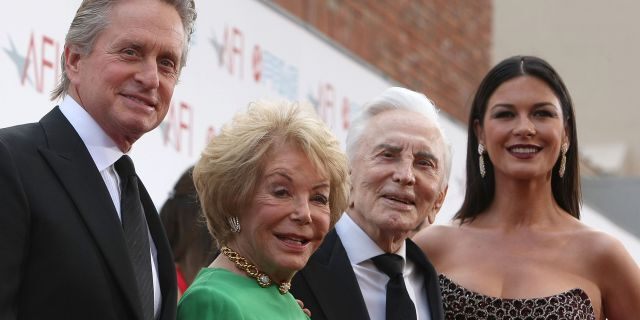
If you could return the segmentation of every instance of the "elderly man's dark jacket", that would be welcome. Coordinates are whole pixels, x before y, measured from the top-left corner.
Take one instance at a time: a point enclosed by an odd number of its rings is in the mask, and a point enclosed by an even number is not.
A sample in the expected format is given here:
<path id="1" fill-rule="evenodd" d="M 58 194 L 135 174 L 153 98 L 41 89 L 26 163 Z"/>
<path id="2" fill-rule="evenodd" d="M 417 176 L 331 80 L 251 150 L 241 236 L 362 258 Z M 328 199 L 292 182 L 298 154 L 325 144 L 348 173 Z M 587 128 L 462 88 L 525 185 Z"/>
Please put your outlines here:
<path id="1" fill-rule="evenodd" d="M 307 264 L 293 279 L 291 291 L 296 299 L 300 299 L 311 312 L 313 320 L 346 320 L 350 319 L 369 320 L 368 312 L 354 272 L 344 247 L 337 233 L 334 228 L 328 233 L 320 247 L 312 256 Z M 441 293 L 437 273 L 423 253 L 411 240 L 407 239 L 406 245 L 407 258 L 414 262 L 416 266 L 424 275 L 430 311 L 432 320 L 444 319 Z"/>

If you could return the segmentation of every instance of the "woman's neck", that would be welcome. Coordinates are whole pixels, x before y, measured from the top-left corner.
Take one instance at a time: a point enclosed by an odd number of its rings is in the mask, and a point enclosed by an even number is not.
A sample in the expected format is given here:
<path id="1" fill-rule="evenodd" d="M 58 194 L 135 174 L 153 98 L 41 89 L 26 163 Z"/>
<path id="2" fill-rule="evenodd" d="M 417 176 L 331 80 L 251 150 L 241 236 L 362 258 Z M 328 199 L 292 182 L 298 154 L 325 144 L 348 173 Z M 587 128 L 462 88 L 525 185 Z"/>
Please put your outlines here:
<path id="1" fill-rule="evenodd" d="M 509 229 L 527 227 L 541 227 L 555 225 L 560 217 L 564 220 L 566 212 L 560 208 L 553 196 L 550 179 L 550 177 L 545 177 L 538 179 L 519 180 L 505 177 L 496 177 L 495 190 L 494 198 L 487 210 L 482 214 L 478 218 L 488 224 L 494 225 L 505 229 Z"/>

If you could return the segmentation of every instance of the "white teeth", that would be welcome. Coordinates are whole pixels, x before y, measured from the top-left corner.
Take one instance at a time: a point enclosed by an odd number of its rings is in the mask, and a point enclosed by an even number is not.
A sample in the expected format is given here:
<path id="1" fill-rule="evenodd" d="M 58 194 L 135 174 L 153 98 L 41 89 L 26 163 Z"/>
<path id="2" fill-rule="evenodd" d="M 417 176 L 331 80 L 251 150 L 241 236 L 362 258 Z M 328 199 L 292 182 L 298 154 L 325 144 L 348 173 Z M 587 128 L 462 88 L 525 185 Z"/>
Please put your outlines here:
<path id="1" fill-rule="evenodd" d="M 283 240 L 291 242 L 296 242 L 300 244 L 305 244 L 306 242 L 306 240 L 301 239 L 297 239 L 285 237 L 281 239 L 283 239 Z"/>
<path id="2" fill-rule="evenodd" d="M 511 151 L 515 153 L 534 153 L 538 151 L 537 148 L 529 147 L 516 147 L 511 149 Z"/>

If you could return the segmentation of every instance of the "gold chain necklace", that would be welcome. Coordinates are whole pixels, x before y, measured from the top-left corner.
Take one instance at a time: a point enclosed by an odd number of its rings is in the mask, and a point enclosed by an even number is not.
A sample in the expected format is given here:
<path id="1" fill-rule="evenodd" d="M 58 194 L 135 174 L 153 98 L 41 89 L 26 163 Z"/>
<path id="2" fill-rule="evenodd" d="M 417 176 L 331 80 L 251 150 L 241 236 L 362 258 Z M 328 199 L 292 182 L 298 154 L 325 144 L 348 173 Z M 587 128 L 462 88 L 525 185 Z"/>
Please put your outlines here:
<path id="1" fill-rule="evenodd" d="M 221 247 L 221 252 L 240 269 L 256 280 L 259 285 L 264 288 L 270 286 L 273 282 L 270 277 L 266 274 L 262 272 L 254 265 L 249 262 L 243 257 L 238 253 L 231 249 L 225 246 Z M 282 282 L 278 287 L 278 289 L 281 294 L 285 294 L 289 291 L 291 284 L 290 282 Z"/>

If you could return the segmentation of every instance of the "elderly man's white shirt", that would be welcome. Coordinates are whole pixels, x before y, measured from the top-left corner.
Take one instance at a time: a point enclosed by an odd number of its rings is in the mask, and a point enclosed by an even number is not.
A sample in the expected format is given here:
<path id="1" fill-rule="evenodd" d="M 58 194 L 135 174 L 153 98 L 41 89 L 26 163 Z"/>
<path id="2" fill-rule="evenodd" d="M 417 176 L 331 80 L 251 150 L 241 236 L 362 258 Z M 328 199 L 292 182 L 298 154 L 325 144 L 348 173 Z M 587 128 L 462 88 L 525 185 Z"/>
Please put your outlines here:
<path id="1" fill-rule="evenodd" d="M 355 274 L 371 320 L 385 320 L 386 300 L 386 285 L 389 279 L 387 275 L 376 268 L 371 258 L 385 253 L 351 218 L 348 214 L 343 214 L 335 227 L 349 259 Z M 404 264 L 403 274 L 408 293 L 416 308 L 418 320 L 430 320 L 430 314 L 424 277 L 413 262 L 406 259 L 406 245 L 404 242 L 400 249 L 395 253 L 403 258 Z"/>

